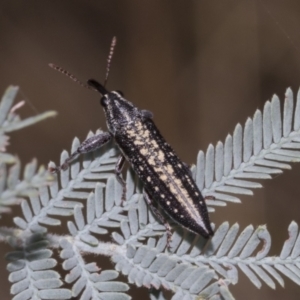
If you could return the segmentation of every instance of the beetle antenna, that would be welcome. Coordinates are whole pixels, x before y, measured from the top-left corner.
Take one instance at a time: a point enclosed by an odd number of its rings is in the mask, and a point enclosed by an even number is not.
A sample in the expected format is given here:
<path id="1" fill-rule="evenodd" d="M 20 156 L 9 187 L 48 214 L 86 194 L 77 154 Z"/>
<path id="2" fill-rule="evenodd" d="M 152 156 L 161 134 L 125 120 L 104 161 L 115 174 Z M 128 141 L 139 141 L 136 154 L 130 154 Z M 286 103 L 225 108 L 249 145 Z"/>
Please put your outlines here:
<path id="1" fill-rule="evenodd" d="M 115 47 L 117 42 L 117 40 L 116 36 L 114 36 L 111 43 L 109 54 L 107 59 L 106 74 L 104 84 L 103 86 L 105 87 L 108 80 L 109 73 L 112 59 L 114 52 Z"/>
<path id="2" fill-rule="evenodd" d="M 53 69 L 63 74 L 81 86 L 86 88 L 89 89 L 95 90 L 94 88 L 88 85 L 83 83 L 79 80 L 72 74 L 68 71 L 63 68 L 52 63 L 49 63 L 49 66 Z"/>
<path id="3" fill-rule="evenodd" d="M 52 63 L 49 63 L 49 66 L 53 69 L 63 74 L 68 77 L 79 85 L 88 89 L 94 90 L 100 92 L 98 84 L 97 87 L 92 83 L 84 84 L 71 73 L 65 69 Z M 112 59 L 117 40 L 116 36 L 114 36 L 111 43 L 109 54 L 107 59 L 106 74 L 104 84 L 101 90 L 102 95 L 107 93 L 105 89 L 106 84 L 108 80 L 109 73 Z"/>

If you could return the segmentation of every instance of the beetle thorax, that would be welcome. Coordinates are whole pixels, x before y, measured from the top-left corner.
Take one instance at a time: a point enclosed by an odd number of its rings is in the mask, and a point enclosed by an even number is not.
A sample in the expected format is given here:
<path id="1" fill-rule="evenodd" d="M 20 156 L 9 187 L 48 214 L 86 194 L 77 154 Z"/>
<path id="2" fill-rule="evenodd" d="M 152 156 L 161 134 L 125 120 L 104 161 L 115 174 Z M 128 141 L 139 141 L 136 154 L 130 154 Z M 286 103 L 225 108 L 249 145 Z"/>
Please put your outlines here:
<path id="1" fill-rule="evenodd" d="M 110 92 L 101 99 L 101 103 L 103 107 L 105 113 L 107 126 L 110 132 L 114 135 L 120 130 L 126 126 L 133 123 L 140 114 L 138 109 L 130 102 L 124 98 L 117 92 Z"/>

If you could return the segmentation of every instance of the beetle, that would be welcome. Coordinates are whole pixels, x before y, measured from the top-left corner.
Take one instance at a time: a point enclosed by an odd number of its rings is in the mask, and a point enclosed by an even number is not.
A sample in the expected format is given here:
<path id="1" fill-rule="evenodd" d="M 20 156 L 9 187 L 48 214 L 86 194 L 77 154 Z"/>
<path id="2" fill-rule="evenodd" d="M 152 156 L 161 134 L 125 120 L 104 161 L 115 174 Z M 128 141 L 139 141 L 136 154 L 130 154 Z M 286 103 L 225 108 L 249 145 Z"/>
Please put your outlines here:
<path id="1" fill-rule="evenodd" d="M 181 161 L 172 148 L 166 141 L 161 134 L 153 121 L 153 114 L 147 110 L 141 110 L 125 98 L 121 92 L 117 91 L 108 91 L 105 86 L 95 80 L 91 79 L 87 81 L 87 86 L 97 91 L 102 95 L 100 102 L 105 114 L 108 132 L 103 132 L 84 141 L 78 148 L 62 165 L 52 169 L 53 172 L 57 172 L 67 169 L 72 160 L 80 154 L 94 151 L 113 139 L 118 146 L 121 153 L 116 163 L 115 172 L 118 180 L 123 186 L 123 199 L 125 194 L 126 186 L 125 182 L 121 177 L 122 168 L 126 160 L 129 162 L 135 172 L 143 183 L 144 189 L 143 195 L 146 201 L 159 221 L 165 225 L 167 232 L 169 242 L 171 235 L 171 230 L 168 223 L 155 205 L 155 203 L 159 205 L 165 213 L 181 226 L 194 233 L 199 234 L 206 238 L 210 238 L 213 234 L 206 205 L 205 200 L 192 177 L 191 172 L 187 165 Z M 74 77 L 59 67 L 52 65 L 51 66 L 61 72 L 65 73 L 74 80 L 77 81 Z"/>

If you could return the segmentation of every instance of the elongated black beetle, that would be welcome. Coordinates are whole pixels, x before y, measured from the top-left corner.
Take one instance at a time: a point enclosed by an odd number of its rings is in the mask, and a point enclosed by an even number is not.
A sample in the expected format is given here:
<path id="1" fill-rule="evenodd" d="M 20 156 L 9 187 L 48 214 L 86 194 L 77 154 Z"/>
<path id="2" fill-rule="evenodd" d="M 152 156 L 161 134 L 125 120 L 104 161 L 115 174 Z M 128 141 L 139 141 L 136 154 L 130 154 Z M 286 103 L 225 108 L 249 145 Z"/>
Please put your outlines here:
<path id="1" fill-rule="evenodd" d="M 63 169 L 67 169 L 71 161 L 80 154 L 94 151 L 112 139 L 116 142 L 121 152 L 115 169 L 117 178 L 123 186 L 124 195 L 126 187 L 121 175 L 122 168 L 126 159 L 130 164 L 144 185 L 144 197 L 153 212 L 161 222 L 165 225 L 169 239 L 171 235 L 170 227 L 162 215 L 153 204 L 153 200 L 161 206 L 163 210 L 176 222 L 188 230 L 207 238 L 213 235 L 205 200 L 191 175 L 189 168 L 180 160 L 171 147 L 162 136 L 152 120 L 153 116 L 151 112 L 139 109 L 130 102 L 124 98 L 121 92 L 114 91 L 110 92 L 106 90 L 105 86 L 92 79 L 87 82 L 89 87 L 98 91 L 102 96 L 100 103 L 103 107 L 109 132 L 104 132 L 85 140 L 71 156 L 60 166 L 51 170 L 57 172 Z M 74 80 L 77 81 L 74 77 L 61 68 L 51 65 L 54 68 L 66 74 Z M 113 41 L 108 61 L 109 65 L 113 50 L 116 40 Z"/>

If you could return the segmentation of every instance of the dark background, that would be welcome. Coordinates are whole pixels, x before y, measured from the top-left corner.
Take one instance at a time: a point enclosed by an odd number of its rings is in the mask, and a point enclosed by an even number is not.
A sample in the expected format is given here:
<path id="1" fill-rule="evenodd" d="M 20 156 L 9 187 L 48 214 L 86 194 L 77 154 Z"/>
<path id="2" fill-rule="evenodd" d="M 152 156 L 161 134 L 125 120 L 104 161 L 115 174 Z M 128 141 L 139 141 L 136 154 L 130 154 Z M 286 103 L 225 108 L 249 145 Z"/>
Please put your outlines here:
<path id="1" fill-rule="evenodd" d="M 268 0 L 176 1 L 172 0 L 90 1 L 52 0 L 2 1 L 0 3 L 0 87 L 2 92 L 10 83 L 21 86 L 20 100 L 26 98 L 27 106 L 20 111 L 24 117 L 51 109 L 59 112 L 58 117 L 12 134 L 10 152 L 18 154 L 24 163 L 35 157 L 46 166 L 50 159 L 58 162 L 61 150 L 70 148 L 72 139 L 76 136 L 83 140 L 90 129 L 106 128 L 103 112 L 99 104 L 99 95 L 80 87 L 47 66 L 50 61 L 67 69 L 84 81 L 91 78 L 104 82 L 106 60 L 112 36 L 116 35 L 118 39 L 107 88 L 120 90 L 139 107 L 153 111 L 156 124 L 183 160 L 190 164 L 195 162 L 199 149 L 206 150 L 210 142 L 215 145 L 218 140 L 224 141 L 227 134 L 231 133 L 238 122 L 242 124 L 275 93 L 283 100 L 286 88 L 290 86 L 296 94 L 300 81 L 300 2 L 296 0 L 282 1 Z M 287 236 L 287 227 L 292 220 L 300 221 L 299 212 L 300 188 L 300 166 L 294 165 L 293 170 L 264 183 L 264 189 L 256 191 L 254 197 L 243 197 L 243 203 L 220 208 L 210 217 L 218 225 L 228 219 L 231 225 L 238 221 L 242 229 L 251 222 L 254 226 L 266 223 L 274 239 L 270 255 L 279 255 L 283 243 Z M 256 289 L 240 271 L 240 283 L 230 288 L 237 299 L 299 299 L 300 287 L 285 278 L 285 289 L 278 286 L 275 292 L 264 284 L 261 290 Z M 3 275 L 0 292 L 0 299 L 10 299 L 5 262 L 0 265 Z M 3 246 L 3 254 L 9 250 L 8 246 Z"/>

